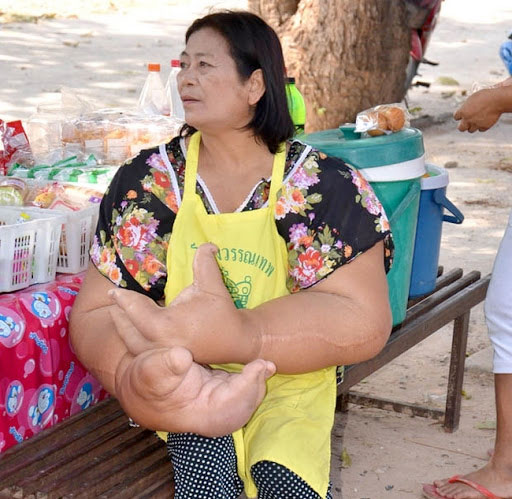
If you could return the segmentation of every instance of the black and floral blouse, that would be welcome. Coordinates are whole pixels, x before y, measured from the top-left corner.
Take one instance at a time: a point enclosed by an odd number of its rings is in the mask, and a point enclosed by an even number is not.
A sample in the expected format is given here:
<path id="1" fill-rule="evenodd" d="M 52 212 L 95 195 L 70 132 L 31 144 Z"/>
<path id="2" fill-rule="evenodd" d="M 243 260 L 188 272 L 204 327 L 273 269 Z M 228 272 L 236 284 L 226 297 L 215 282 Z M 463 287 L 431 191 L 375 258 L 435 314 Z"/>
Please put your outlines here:
<path id="1" fill-rule="evenodd" d="M 386 272 L 390 268 L 393 256 L 393 245 L 388 220 L 381 205 L 369 184 L 359 172 L 341 160 L 326 156 L 296 140 L 291 142 L 286 162 L 284 180 L 275 209 L 276 226 L 288 248 L 288 288 L 291 293 L 310 287 L 344 264 L 348 263 L 380 241 L 384 240 L 384 257 Z M 184 140 L 177 137 L 167 144 L 165 150 L 173 171 L 168 170 L 158 148 L 143 151 L 119 169 L 102 200 L 98 225 L 90 255 L 97 269 L 116 285 L 144 293 L 156 300 L 162 300 L 167 277 L 166 258 L 173 225 L 183 193 L 186 150 Z M 262 179 L 254 188 L 238 211 L 255 210 L 267 202 L 270 180 Z M 209 213 L 216 213 L 217 209 L 206 186 L 198 176 L 197 191 Z"/>

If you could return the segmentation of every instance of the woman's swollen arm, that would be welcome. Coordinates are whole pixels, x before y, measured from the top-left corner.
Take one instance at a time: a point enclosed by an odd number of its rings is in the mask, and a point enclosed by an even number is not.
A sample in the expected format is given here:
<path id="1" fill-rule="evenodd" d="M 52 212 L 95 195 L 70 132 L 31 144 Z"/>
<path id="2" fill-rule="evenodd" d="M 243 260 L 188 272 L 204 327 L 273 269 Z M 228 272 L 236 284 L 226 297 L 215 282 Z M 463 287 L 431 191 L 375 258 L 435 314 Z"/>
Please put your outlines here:
<path id="1" fill-rule="evenodd" d="M 344 265 L 310 289 L 271 300 L 253 309 L 237 309 L 224 285 L 215 257 L 216 247 L 210 244 L 201 245 L 196 252 L 194 263 L 194 282 L 182 291 L 168 307 L 159 307 L 147 297 L 131 291 L 117 290 L 112 295 L 124 317 L 156 348 L 183 347 L 192 352 L 195 361 L 204 364 L 240 363 L 245 364 L 256 359 L 265 359 L 275 363 L 279 372 L 288 373 L 308 372 L 324 367 L 363 361 L 377 354 L 385 344 L 391 329 L 391 316 L 383 257 L 383 243 L 379 242 L 350 263 Z M 127 337 L 125 341 L 132 352 L 142 352 L 145 347 L 143 342 L 133 342 Z"/>
<path id="2" fill-rule="evenodd" d="M 243 329 L 258 338 L 260 347 L 258 352 L 247 354 L 271 360 L 275 363 L 279 372 L 289 373 L 310 371 L 331 365 L 343 365 L 361 362 L 375 356 L 383 348 L 390 334 L 392 323 L 391 311 L 389 306 L 387 282 L 382 258 L 383 250 L 381 241 L 350 263 L 341 267 L 312 288 L 267 302 L 254 309 L 241 311 L 244 316 Z"/>
<path id="3" fill-rule="evenodd" d="M 80 291 L 71 310 L 70 323 L 70 336 L 72 345 L 77 356 L 84 365 L 101 383 L 104 388 L 115 397 L 115 386 L 116 370 L 121 361 L 128 351 L 126 346 L 118 334 L 110 312 L 115 307 L 108 295 L 108 291 L 117 287 L 101 274 L 94 265 L 90 264 Z"/>

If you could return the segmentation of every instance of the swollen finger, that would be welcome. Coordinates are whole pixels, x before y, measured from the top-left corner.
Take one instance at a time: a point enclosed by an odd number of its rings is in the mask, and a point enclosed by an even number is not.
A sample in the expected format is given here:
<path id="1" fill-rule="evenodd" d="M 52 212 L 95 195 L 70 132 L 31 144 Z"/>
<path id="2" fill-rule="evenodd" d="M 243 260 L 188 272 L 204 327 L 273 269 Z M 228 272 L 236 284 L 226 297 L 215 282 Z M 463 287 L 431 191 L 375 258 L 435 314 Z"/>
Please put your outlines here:
<path id="1" fill-rule="evenodd" d="M 187 350 L 180 347 L 168 349 L 158 349 L 145 352 L 140 355 L 135 359 L 136 367 L 134 371 L 133 383 L 137 384 L 138 390 L 159 398 L 168 398 L 181 384 L 192 366 L 193 362 L 191 353 Z"/>
<path id="2" fill-rule="evenodd" d="M 148 327 L 148 322 L 151 322 L 160 308 L 152 299 L 138 292 L 116 288 L 109 290 L 108 294 L 115 304 L 127 315 L 129 319 L 138 330 L 143 331 Z"/>
<path id="3" fill-rule="evenodd" d="M 163 356 L 162 360 L 167 371 L 175 375 L 181 375 L 187 372 L 190 368 L 193 362 L 193 357 L 191 352 L 187 349 L 179 346 L 168 349 Z"/>
<path id="4" fill-rule="evenodd" d="M 137 355 L 151 347 L 150 344 L 142 334 L 137 329 L 122 309 L 116 306 L 110 308 L 109 312 L 116 328 L 118 334 L 132 355 Z"/>
<path id="5" fill-rule="evenodd" d="M 194 285 L 198 287 L 202 290 L 214 294 L 223 294 L 227 292 L 216 258 L 216 254 L 218 249 L 213 243 L 207 243 L 201 245 L 197 250 L 193 260 Z"/>
<path id="6" fill-rule="evenodd" d="M 229 378 L 229 383 L 234 397 L 237 394 L 242 394 L 247 403 L 251 404 L 255 402 L 259 404 L 265 395 L 266 391 L 266 386 L 265 381 L 276 372 L 275 365 L 271 362 L 259 359 L 247 364 L 242 371 L 239 376 Z M 252 391 L 254 399 L 252 401 L 249 395 Z"/>

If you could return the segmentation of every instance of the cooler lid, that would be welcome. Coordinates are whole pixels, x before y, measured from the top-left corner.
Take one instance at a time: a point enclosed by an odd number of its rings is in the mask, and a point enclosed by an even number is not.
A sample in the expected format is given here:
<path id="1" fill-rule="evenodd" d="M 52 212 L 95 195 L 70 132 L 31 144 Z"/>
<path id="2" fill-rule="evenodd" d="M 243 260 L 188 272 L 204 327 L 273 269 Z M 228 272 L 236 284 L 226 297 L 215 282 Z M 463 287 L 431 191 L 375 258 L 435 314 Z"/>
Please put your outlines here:
<path id="1" fill-rule="evenodd" d="M 376 167 L 400 163 L 418 158 L 424 155 L 424 148 L 422 134 L 417 128 L 405 128 L 398 132 L 382 136 L 363 138 L 360 133 L 354 132 L 355 124 L 342 125 L 337 129 L 331 129 L 305 135 L 299 138 L 304 142 L 331 156 L 340 158 L 359 169 Z"/>

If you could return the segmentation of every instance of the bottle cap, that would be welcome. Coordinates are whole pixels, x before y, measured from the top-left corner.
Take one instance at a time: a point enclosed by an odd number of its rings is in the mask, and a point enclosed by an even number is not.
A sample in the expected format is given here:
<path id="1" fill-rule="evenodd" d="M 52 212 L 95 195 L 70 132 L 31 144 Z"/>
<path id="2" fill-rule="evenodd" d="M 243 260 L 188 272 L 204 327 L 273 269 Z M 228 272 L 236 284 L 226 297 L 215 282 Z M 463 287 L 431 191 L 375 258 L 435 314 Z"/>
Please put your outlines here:
<path id="1" fill-rule="evenodd" d="M 287 84 L 288 83 L 293 83 L 294 85 L 295 81 L 295 77 L 287 77 L 285 79 Z"/>
<path id="2" fill-rule="evenodd" d="M 160 64 L 156 63 L 149 63 L 147 67 L 148 71 L 160 72 Z"/>
<path id="3" fill-rule="evenodd" d="M 171 67 L 180 67 L 180 60 L 176 59 L 172 59 L 174 60 L 171 60 Z"/>

